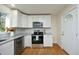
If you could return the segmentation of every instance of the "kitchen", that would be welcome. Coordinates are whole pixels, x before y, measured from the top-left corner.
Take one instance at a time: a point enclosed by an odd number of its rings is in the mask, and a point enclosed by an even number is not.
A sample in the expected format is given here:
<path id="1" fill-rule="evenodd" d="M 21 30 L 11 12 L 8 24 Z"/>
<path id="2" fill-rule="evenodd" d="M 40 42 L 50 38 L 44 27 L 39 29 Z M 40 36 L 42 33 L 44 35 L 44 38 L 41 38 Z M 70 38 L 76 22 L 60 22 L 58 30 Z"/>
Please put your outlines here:
<path id="1" fill-rule="evenodd" d="M 69 54 L 71 55 L 74 54 L 79 54 L 78 50 L 75 51 L 74 47 L 73 49 L 71 46 L 71 48 L 67 47 L 66 48 L 64 47 L 62 46 L 65 46 L 65 43 L 69 42 L 68 41 L 66 42 L 65 40 L 64 44 L 63 43 L 62 45 L 62 40 L 61 40 L 63 36 L 64 35 L 69 32 L 67 31 L 66 27 L 65 30 L 66 28 L 65 32 L 63 34 L 63 23 L 62 23 L 63 21 L 57 19 L 62 19 L 59 17 L 61 17 L 60 15 L 62 11 L 63 10 L 66 8 L 75 9 L 76 7 L 79 8 L 78 5 L 67 5 L 69 4 L 65 5 L 67 4 L 60 5 L 62 4 L 58 5 L 56 4 L 52 5 L 54 4 L 50 5 L 40 5 L 40 4 L 36 6 L 37 5 L 25 4 L 17 4 L 13 5 L 9 4 L 2 4 L 4 5 L 0 5 L 0 19 L 1 23 L 0 24 L 3 26 L 3 27 L 0 26 L 1 29 L 0 30 L 1 31 L 0 34 L 0 55 L 21 55 L 25 48 L 27 49 L 28 48 L 39 48 L 37 49 L 42 48 L 51 48 L 55 45 L 53 44 L 58 44 L 63 50 L 63 47 L 65 51 Z M 68 18 L 73 16 L 70 16 L 70 13 L 67 17 Z M 72 51 L 71 51 L 67 49 L 71 49 L 72 48 L 72 50 Z M 36 9 L 31 7 L 37 7 Z M 51 11 L 53 13 L 53 17 L 51 13 Z M 66 23 L 69 20 L 65 20 Z M 5 19 L 4 20 L 4 21 L 1 20 Z M 73 50 L 75 52 L 72 52 Z M 6 24 L 4 25 L 1 24 Z M 75 26 L 77 25 L 72 25 Z M 76 30 L 78 29 L 73 29 Z M 42 9 L 43 7 L 43 11 Z M 59 12 L 60 14 L 58 14 Z M 62 35 L 62 37 L 60 36 Z M 67 35 L 66 37 L 68 37 Z M 52 7 L 54 8 L 51 8 Z M 41 10 L 38 10 L 39 9 Z"/>

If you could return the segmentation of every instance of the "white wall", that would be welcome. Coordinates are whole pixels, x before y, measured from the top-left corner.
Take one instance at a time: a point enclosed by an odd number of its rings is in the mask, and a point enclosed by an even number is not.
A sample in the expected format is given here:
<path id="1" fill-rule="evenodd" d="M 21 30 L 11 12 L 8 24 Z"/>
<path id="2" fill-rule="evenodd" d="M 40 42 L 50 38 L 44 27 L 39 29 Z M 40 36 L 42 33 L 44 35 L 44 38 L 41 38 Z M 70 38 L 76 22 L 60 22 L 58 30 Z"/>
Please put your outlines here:
<path id="1" fill-rule="evenodd" d="M 57 36 L 57 16 L 56 15 L 52 15 L 52 23 L 51 21 L 52 25 L 52 31 L 51 31 L 53 34 L 53 42 L 56 43 L 57 43 L 57 39 L 58 41 Z"/>

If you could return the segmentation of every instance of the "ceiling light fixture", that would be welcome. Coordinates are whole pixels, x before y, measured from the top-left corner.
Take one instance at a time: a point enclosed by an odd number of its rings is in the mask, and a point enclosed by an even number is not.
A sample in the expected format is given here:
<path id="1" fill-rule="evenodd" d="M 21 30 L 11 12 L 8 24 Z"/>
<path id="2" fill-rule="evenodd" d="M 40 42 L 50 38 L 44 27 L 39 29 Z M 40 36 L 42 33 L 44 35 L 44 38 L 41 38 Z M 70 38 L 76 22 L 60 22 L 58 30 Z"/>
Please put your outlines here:
<path id="1" fill-rule="evenodd" d="M 15 4 L 11 4 L 12 7 L 15 7 Z"/>

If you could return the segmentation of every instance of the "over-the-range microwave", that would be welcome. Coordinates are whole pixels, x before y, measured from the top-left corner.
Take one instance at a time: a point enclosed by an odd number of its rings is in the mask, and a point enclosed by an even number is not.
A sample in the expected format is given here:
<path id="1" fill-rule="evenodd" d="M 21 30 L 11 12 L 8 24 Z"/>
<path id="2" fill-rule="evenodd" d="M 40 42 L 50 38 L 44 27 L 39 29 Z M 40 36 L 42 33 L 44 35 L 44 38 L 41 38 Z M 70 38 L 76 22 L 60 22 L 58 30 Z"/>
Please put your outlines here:
<path id="1" fill-rule="evenodd" d="M 33 28 L 42 28 L 43 26 L 43 22 L 33 22 Z"/>

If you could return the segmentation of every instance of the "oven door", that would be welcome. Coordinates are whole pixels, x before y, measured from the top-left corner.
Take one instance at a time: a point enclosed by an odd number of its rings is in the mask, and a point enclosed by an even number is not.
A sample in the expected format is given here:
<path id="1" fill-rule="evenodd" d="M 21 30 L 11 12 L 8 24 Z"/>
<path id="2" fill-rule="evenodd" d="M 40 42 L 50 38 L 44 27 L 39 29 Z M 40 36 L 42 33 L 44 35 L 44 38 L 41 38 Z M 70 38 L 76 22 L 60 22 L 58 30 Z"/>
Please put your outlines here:
<path id="1" fill-rule="evenodd" d="M 43 44 L 43 35 L 41 35 L 38 37 L 39 39 L 40 44 Z"/>
<path id="2" fill-rule="evenodd" d="M 32 44 L 35 44 L 36 40 L 36 36 L 34 35 L 32 35 Z"/>
<path id="3" fill-rule="evenodd" d="M 32 36 L 32 44 L 43 44 L 43 36 L 35 35 L 36 36 Z"/>

